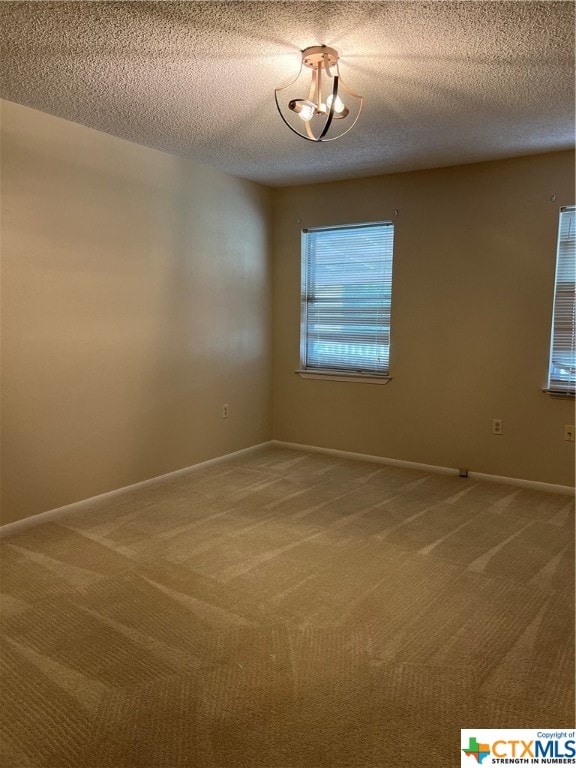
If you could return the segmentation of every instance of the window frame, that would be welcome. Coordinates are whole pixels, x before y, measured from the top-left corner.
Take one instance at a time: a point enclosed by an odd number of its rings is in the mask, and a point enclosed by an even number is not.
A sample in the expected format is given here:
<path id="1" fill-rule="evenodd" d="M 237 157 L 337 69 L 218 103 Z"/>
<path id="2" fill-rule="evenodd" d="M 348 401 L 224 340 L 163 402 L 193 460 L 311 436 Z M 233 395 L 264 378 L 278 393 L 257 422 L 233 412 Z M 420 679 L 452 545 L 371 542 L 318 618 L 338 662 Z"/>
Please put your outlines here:
<path id="1" fill-rule="evenodd" d="M 389 304 L 384 314 L 391 320 L 393 269 L 395 226 L 393 222 L 389 220 L 311 227 L 301 229 L 301 264 L 300 327 L 300 367 L 295 371 L 299 376 L 306 379 L 327 380 L 356 383 L 386 384 L 391 380 L 390 369 L 391 334 L 390 333 L 391 321 L 388 325 L 388 344 L 387 348 L 388 358 L 387 370 L 382 372 L 370 370 L 357 370 L 333 367 L 322 368 L 308 365 L 308 335 L 309 325 L 308 321 L 309 303 L 309 257 L 308 236 L 313 233 L 341 230 L 347 230 L 356 231 L 362 229 L 382 227 L 390 227 L 392 241 L 389 254 L 385 254 L 386 263 L 384 269 L 390 269 L 390 295 L 383 300 Z"/>
<path id="2" fill-rule="evenodd" d="M 557 311 L 561 290 L 571 290 L 573 299 L 571 341 L 572 356 L 571 367 L 576 364 L 575 340 L 576 336 L 576 276 L 575 272 L 576 264 L 576 256 L 570 252 L 570 245 L 566 245 L 567 253 L 563 254 L 562 245 L 562 219 L 564 214 L 571 214 L 572 224 L 576 228 L 576 205 L 569 205 L 560 207 L 558 222 L 556 256 L 553 292 L 553 302 L 547 376 L 547 386 L 542 390 L 553 397 L 574 398 L 576 394 L 576 383 L 574 378 L 567 378 L 565 386 L 559 376 L 553 376 L 553 356 L 558 354 L 558 347 L 563 345 L 557 343 L 557 336 L 561 323 L 557 317 Z M 562 259 L 566 259 L 569 266 L 572 259 L 574 259 L 574 265 L 572 265 L 572 280 L 560 280 L 558 276 L 568 268 L 560 263 Z"/>

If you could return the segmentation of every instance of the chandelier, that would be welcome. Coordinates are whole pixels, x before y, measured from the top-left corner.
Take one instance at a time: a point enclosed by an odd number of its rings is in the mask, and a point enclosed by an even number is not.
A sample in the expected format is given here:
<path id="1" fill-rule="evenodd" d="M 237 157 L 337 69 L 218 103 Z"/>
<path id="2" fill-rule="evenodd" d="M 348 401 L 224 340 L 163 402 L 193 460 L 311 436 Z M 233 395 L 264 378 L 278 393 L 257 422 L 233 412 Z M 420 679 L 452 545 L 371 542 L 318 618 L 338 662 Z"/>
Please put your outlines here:
<path id="1" fill-rule="evenodd" d="M 337 51 L 333 48 L 322 45 L 309 47 L 302 51 L 302 60 L 298 77 L 288 85 L 275 90 L 275 101 L 280 115 L 285 124 L 296 134 L 309 141 L 320 142 L 333 140 L 346 134 L 356 123 L 363 105 L 363 97 L 356 94 L 346 87 L 341 78 L 338 64 L 339 56 Z M 308 70 L 310 70 L 310 82 L 308 82 Z"/>

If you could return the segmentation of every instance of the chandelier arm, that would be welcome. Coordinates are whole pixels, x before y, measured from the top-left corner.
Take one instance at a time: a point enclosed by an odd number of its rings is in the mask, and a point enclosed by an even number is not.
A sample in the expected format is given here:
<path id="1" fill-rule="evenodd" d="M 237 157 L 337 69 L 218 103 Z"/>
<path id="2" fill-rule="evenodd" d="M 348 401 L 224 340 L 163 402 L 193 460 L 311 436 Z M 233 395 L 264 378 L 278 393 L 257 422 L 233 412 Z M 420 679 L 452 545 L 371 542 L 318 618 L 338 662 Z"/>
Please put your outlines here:
<path id="1" fill-rule="evenodd" d="M 313 70 L 312 74 L 310 87 L 308 97 L 308 101 L 315 102 L 315 98 L 314 98 L 317 87 L 316 70 Z"/>
<path id="2" fill-rule="evenodd" d="M 339 85 L 344 91 L 346 93 L 356 99 L 358 99 L 363 102 L 364 97 L 356 93 L 349 88 L 341 77 L 338 64 L 336 64 L 336 68 L 339 79 Z"/>
<path id="3" fill-rule="evenodd" d="M 339 79 L 337 75 L 333 77 L 334 82 L 332 94 L 332 99 L 328 116 L 325 124 L 317 140 L 321 142 L 329 129 L 333 119 L 336 101 L 338 94 L 338 87 Z"/>
<path id="4" fill-rule="evenodd" d="M 319 140 L 317 138 L 314 134 L 311 128 L 310 123 L 308 120 L 305 124 L 305 128 L 307 135 L 307 136 L 310 140 L 315 142 Z M 301 135 L 303 134 L 298 134 Z"/>

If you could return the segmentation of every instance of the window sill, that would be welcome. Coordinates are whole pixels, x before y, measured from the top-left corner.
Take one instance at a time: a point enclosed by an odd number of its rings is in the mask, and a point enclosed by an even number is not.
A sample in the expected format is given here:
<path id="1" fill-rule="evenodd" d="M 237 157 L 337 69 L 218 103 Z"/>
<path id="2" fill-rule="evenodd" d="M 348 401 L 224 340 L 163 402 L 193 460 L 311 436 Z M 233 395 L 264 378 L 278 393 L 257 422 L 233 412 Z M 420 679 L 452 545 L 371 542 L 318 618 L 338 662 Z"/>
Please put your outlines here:
<path id="1" fill-rule="evenodd" d="M 302 378 L 309 379 L 335 381 L 354 383 L 360 383 L 377 384 L 381 385 L 386 384 L 391 380 L 391 376 L 346 372 L 315 370 L 297 370 L 294 372 Z"/>
<path id="2" fill-rule="evenodd" d="M 553 390 L 543 388 L 542 391 L 543 393 L 548 395 L 553 398 L 564 399 L 573 399 L 576 397 L 576 393 L 567 391 Z"/>

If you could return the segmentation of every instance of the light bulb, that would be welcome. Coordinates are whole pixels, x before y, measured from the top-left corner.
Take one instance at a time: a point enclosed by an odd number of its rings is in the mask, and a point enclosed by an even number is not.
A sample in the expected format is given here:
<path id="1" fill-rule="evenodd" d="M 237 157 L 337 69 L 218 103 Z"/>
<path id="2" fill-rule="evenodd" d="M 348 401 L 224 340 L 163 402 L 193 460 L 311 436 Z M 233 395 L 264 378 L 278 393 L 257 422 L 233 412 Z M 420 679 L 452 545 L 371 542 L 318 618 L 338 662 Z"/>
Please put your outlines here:
<path id="1" fill-rule="evenodd" d="M 342 117 L 346 117 L 346 115 L 350 114 L 350 111 L 339 96 L 334 97 L 331 93 L 326 100 L 326 104 L 330 107 L 332 106 L 332 102 L 334 102 L 334 117 L 338 118 Z"/>
<path id="2" fill-rule="evenodd" d="M 314 103 L 308 100 L 297 99 L 289 102 L 289 108 L 297 114 L 303 121 L 310 121 L 314 115 L 316 107 Z"/>
<path id="3" fill-rule="evenodd" d="M 327 105 L 329 109 L 332 105 L 334 100 L 334 113 L 339 114 L 343 112 L 347 109 L 344 104 L 341 100 L 337 95 L 335 101 L 332 94 L 327 97 Z"/>

